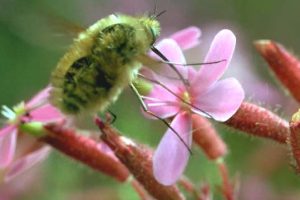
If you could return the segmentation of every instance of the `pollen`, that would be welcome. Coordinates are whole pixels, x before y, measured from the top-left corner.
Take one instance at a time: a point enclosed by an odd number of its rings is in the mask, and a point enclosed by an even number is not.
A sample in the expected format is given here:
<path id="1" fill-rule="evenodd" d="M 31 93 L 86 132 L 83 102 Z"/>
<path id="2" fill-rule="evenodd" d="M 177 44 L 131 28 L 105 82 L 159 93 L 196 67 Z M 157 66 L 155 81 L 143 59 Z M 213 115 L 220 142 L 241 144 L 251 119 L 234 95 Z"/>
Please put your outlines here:
<path id="1" fill-rule="evenodd" d="M 183 94 L 183 100 L 186 102 L 190 103 L 190 96 L 188 92 L 186 90 Z"/>
<path id="2" fill-rule="evenodd" d="M 181 98 L 182 96 L 182 103 L 181 105 L 182 109 L 189 110 L 190 110 L 191 99 L 190 96 L 189 92 L 185 91 L 183 92 Z"/>

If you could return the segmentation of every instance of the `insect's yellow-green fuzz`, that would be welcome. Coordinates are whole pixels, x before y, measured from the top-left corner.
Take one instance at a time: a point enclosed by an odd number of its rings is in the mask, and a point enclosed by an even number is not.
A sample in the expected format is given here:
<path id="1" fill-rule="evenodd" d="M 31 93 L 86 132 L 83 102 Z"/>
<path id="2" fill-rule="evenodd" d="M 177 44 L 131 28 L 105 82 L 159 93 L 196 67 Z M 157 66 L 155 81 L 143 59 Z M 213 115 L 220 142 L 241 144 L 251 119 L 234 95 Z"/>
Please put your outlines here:
<path id="1" fill-rule="evenodd" d="M 103 112 L 113 102 L 117 99 L 122 90 L 136 78 L 138 71 L 142 65 L 142 61 L 141 57 L 147 57 L 147 53 L 151 46 L 159 36 L 160 28 L 158 21 L 152 18 L 142 17 L 139 18 L 123 15 L 116 14 L 100 20 L 79 35 L 75 40 L 73 45 L 60 61 L 52 76 L 52 80 L 53 90 L 51 94 L 51 102 L 67 114 L 79 114 L 85 112 Z"/>
<path id="2" fill-rule="evenodd" d="M 295 113 L 293 115 L 291 121 L 294 122 L 299 122 L 300 120 L 300 109 Z"/>

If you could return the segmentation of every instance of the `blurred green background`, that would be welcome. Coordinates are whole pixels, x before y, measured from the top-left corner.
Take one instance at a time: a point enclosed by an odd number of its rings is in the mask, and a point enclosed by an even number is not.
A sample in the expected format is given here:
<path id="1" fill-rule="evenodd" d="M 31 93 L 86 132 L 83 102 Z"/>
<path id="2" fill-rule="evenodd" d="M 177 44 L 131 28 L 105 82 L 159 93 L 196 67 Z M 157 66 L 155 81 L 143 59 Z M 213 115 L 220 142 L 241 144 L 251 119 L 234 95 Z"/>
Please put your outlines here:
<path id="1" fill-rule="evenodd" d="M 86 27 L 98 20 L 114 12 L 120 12 L 135 15 L 154 10 L 154 0 L 114 0 L 110 1 L 92 0 L 85 1 L 73 0 L 49 0 L 45 1 L 31 0 L 0 0 L 0 104 L 11 106 L 21 101 L 29 98 L 39 90 L 48 84 L 50 74 L 74 37 L 68 30 L 63 30 L 62 24 L 66 22 L 74 23 Z M 299 16 L 300 1 L 294 0 L 287 1 L 273 0 L 258 1 L 246 0 L 225 0 L 221 1 L 197 0 L 182 1 L 178 0 L 157 1 L 158 10 L 168 10 L 160 19 L 162 26 L 162 37 L 181 29 L 192 25 L 200 27 L 203 33 L 203 48 L 191 50 L 186 54 L 195 61 L 201 61 L 209 43 L 216 31 L 225 28 L 231 29 L 237 34 L 238 44 L 234 65 L 235 69 L 245 66 L 251 67 L 252 73 L 270 87 L 277 84 L 267 68 L 265 63 L 254 50 L 252 42 L 258 39 L 273 39 L 282 43 L 295 52 L 300 52 L 300 35 Z M 229 166 L 232 177 L 240 177 L 242 193 L 240 199 L 248 199 L 243 195 L 257 187 L 256 191 L 269 192 L 268 199 L 300 199 L 298 189 L 300 185 L 299 179 L 289 165 L 288 153 L 279 145 L 272 142 L 254 138 L 240 134 L 221 125 L 217 125 L 222 136 L 228 145 L 229 151 L 226 161 Z M 139 199 L 129 185 L 118 183 L 105 175 L 99 174 L 55 151 L 38 170 L 34 176 L 38 176 L 26 190 L 19 193 L 15 198 L 24 200 L 39 199 L 43 200 L 78 199 L 112 199 L 131 200 Z M 125 91 L 120 99 L 111 109 L 118 117 L 116 127 L 130 137 L 138 141 L 155 147 L 166 128 L 160 122 L 146 120 L 140 112 L 140 108 L 134 95 L 129 91 Z M 198 186 L 205 182 L 211 183 L 215 194 L 213 199 L 221 199 L 217 185 L 221 182 L 214 163 L 207 160 L 202 152 L 195 148 L 194 153 L 190 160 L 186 173 Z M 274 109 L 277 102 L 273 104 L 252 98 L 254 94 L 249 94 L 247 98 L 252 101 Z M 289 118 L 290 112 L 283 103 L 280 107 L 280 115 Z M 279 160 L 273 168 L 267 167 L 273 157 Z M 248 180 L 254 180 L 259 180 L 251 185 Z M 245 89 L 255 83 L 249 82 Z M 283 92 L 277 92 L 285 98 Z M 249 74 L 245 74 L 237 75 L 242 77 Z"/>

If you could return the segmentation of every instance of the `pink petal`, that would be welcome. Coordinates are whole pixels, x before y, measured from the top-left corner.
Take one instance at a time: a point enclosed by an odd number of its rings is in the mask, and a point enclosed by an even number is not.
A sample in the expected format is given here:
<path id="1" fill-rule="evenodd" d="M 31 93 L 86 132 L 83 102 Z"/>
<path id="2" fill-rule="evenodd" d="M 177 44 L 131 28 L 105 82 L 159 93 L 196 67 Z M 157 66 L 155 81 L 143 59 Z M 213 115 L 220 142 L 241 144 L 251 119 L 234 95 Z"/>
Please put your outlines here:
<path id="1" fill-rule="evenodd" d="M 165 39 L 158 43 L 156 47 L 169 61 L 174 63 L 185 64 L 186 62 L 185 58 L 182 51 L 178 45 L 174 40 L 170 39 Z M 157 69 L 153 69 L 156 73 L 158 78 L 156 79 L 158 80 L 166 84 L 167 84 L 174 81 L 174 80 L 178 81 L 179 79 L 178 75 L 177 74 L 170 66 L 166 65 L 160 65 L 162 66 Z M 176 69 L 181 73 L 184 78 L 187 78 L 188 68 L 181 65 L 175 65 Z M 159 60 L 163 60 L 157 56 L 153 53 L 151 55 Z"/>
<path id="2" fill-rule="evenodd" d="M 48 103 L 44 105 L 35 109 L 30 112 L 31 119 L 32 121 L 47 122 L 56 121 L 62 118 L 62 114 L 53 106 L 50 104 Z"/>
<path id="3" fill-rule="evenodd" d="M 156 46 L 157 49 L 163 53 L 165 57 L 167 57 L 170 61 L 180 63 L 185 63 L 186 61 L 182 51 L 179 45 L 172 39 L 163 39 L 163 40 L 159 42 Z M 161 60 L 160 58 L 153 53 L 151 54 L 155 56 L 155 57 Z"/>
<path id="4" fill-rule="evenodd" d="M 15 153 L 17 136 L 17 130 L 15 129 L 14 131 L 9 134 L 0 137 L 0 154 L 1 152 L 0 159 L 0 169 L 2 168 L 6 168 L 12 161 Z"/>
<path id="5" fill-rule="evenodd" d="M 169 128 L 161 140 L 159 145 L 153 157 L 153 165 L 154 175 L 158 182 L 164 185 L 171 185 L 176 182 L 183 172 L 187 164 L 189 156 L 189 152 L 187 148 L 174 132 Z M 184 113 L 179 113 L 175 118 L 171 124 L 171 125 L 177 132 L 185 143 L 190 147 L 191 145 L 192 132 L 192 128 L 191 115 Z"/>
<path id="6" fill-rule="evenodd" d="M 140 69 L 139 72 L 139 73 L 152 80 L 155 80 L 156 79 L 156 75 L 155 74 L 151 69 L 147 67 L 144 67 Z"/>
<path id="7" fill-rule="evenodd" d="M 50 88 L 52 87 L 48 86 L 46 88 L 41 91 L 36 95 L 29 101 L 26 103 L 26 107 L 28 108 L 32 108 L 39 105 L 42 102 L 48 98 L 50 90 L 52 89 Z"/>
<path id="8" fill-rule="evenodd" d="M 221 30 L 214 38 L 204 62 L 212 62 L 224 60 L 227 60 L 216 64 L 211 64 L 203 65 L 200 69 L 197 76 L 193 81 L 192 84 L 197 84 L 199 88 L 198 87 L 198 92 L 201 88 L 202 91 L 206 90 L 206 89 L 220 78 L 223 74 L 227 68 L 231 60 L 235 47 L 236 42 L 236 38 L 234 34 L 229 30 L 224 29 L 226 30 Z"/>
<path id="9" fill-rule="evenodd" d="M 198 72 L 196 69 L 190 66 L 188 66 L 188 80 L 192 80 L 197 76 Z"/>
<path id="10" fill-rule="evenodd" d="M 199 28 L 192 26 L 190 27 L 189 27 L 177 32 L 170 36 L 173 40 L 175 40 L 182 50 L 188 49 L 193 47 L 199 44 L 200 43 L 199 39 L 201 35 L 201 31 Z"/>
<path id="11" fill-rule="evenodd" d="M 145 100 L 145 102 L 149 111 L 162 118 L 167 118 L 173 116 L 178 113 L 180 108 L 179 106 L 177 97 L 160 86 L 156 85 L 155 85 L 150 93 Z M 177 88 L 170 85 L 169 88 L 171 90 L 175 93 L 177 93 Z M 154 117 L 147 114 L 145 115 L 148 117 L 152 118 Z"/>
<path id="12" fill-rule="evenodd" d="M 237 111 L 241 104 L 244 98 L 244 91 L 242 87 L 238 81 L 234 78 L 229 78 L 227 79 L 216 82 L 214 85 L 212 85 L 206 93 L 204 93 L 197 97 L 193 103 L 195 106 L 205 111 L 211 115 L 215 120 L 222 121 L 226 121 Z M 194 112 L 202 115 L 201 111 L 197 110 L 193 108 Z"/>
<path id="13" fill-rule="evenodd" d="M 18 175 L 29 169 L 46 158 L 49 153 L 51 148 L 47 146 L 45 146 L 36 151 L 25 156 L 19 159 L 12 163 L 7 172 L 5 176 L 5 181 L 7 182 L 9 181 Z"/>
<path id="14" fill-rule="evenodd" d="M 2 137 L 12 132 L 14 131 L 12 130 L 16 129 L 16 126 L 15 125 L 8 125 L 4 127 L 0 130 L 0 140 L 1 138 Z"/>

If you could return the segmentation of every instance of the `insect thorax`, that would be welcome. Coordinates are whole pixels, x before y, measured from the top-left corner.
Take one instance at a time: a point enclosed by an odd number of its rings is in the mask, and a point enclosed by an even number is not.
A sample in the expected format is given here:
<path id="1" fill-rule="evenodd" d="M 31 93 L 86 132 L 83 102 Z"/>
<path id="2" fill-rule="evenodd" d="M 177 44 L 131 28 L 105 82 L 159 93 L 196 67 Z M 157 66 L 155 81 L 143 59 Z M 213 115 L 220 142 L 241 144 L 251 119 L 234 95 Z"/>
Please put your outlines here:
<path id="1" fill-rule="evenodd" d="M 58 65 L 57 69 L 53 72 L 52 82 L 54 89 L 52 93 L 52 102 L 64 112 L 68 114 L 78 114 L 85 111 L 90 112 L 102 111 L 106 109 L 109 104 L 116 100 L 121 91 L 135 78 L 137 71 L 141 65 L 136 58 L 140 55 L 145 54 L 149 50 L 150 46 L 157 37 L 153 31 L 157 31 L 150 26 L 151 22 L 136 18 L 122 16 L 120 23 L 107 24 L 111 23 L 113 16 L 101 20 L 81 34 L 69 52 L 67 52 Z M 128 19 L 124 21 L 123 17 Z"/>

